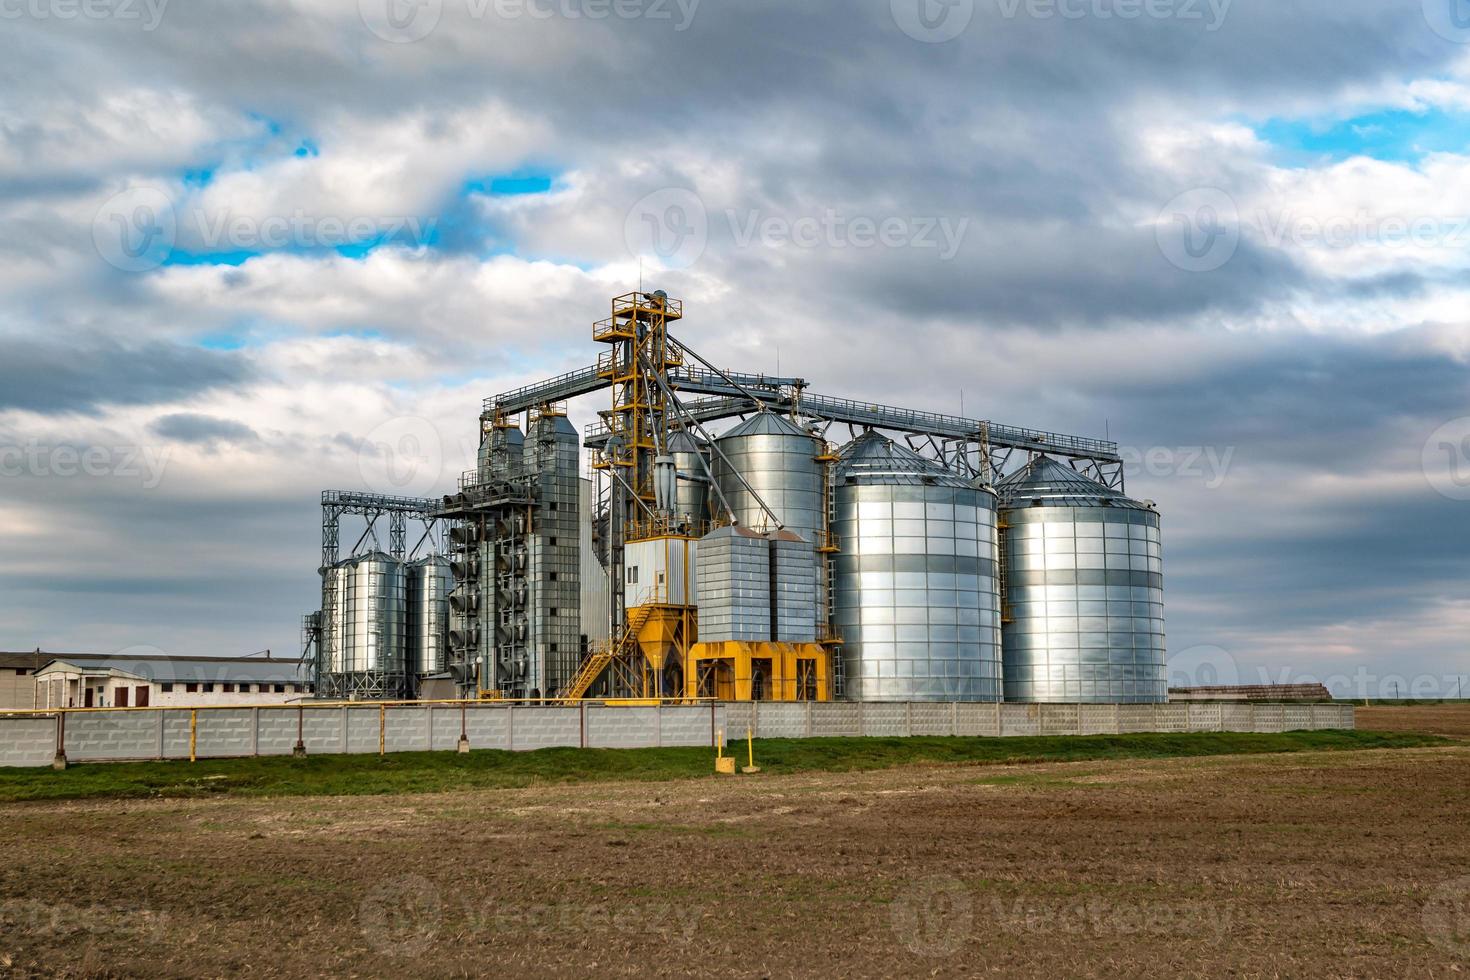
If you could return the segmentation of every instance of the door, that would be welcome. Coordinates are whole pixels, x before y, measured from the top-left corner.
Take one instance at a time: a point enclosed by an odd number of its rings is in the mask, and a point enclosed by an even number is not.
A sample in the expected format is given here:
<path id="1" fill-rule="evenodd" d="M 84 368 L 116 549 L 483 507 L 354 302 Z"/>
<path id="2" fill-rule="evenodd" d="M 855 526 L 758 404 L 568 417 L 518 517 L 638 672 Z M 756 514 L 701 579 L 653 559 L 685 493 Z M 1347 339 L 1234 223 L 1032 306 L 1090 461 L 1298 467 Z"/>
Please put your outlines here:
<path id="1" fill-rule="evenodd" d="M 84 707 L 89 708 L 94 707 L 94 689 L 87 687 L 84 694 Z"/>
<path id="2" fill-rule="evenodd" d="M 129 689 L 125 687 L 116 688 L 114 703 L 115 707 L 129 707 Z"/>
<path id="3" fill-rule="evenodd" d="M 150 686 L 143 685 L 135 687 L 135 696 L 134 701 L 136 707 L 148 707 L 150 702 Z"/>

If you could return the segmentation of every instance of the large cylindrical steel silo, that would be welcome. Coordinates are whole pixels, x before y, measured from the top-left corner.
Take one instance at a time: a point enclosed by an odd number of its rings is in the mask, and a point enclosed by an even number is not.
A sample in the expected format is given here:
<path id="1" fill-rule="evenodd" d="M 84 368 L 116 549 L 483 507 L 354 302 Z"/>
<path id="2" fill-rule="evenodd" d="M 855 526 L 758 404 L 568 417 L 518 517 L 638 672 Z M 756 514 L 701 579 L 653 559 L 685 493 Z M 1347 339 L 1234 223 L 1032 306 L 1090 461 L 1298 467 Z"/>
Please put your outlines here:
<path id="1" fill-rule="evenodd" d="M 834 487 L 835 532 L 841 548 L 835 559 L 834 618 L 843 643 L 844 696 L 855 701 L 998 701 L 1002 697 L 995 494 L 872 432 L 848 443 L 839 456 Z"/>
<path id="2" fill-rule="evenodd" d="M 1004 687 L 1007 702 L 1156 703 L 1168 701 L 1164 638 L 1160 516 L 1152 506 L 1130 498 L 1050 457 L 1040 456 L 1000 482 L 1005 599 L 1003 635 Z"/>
<path id="3" fill-rule="evenodd" d="M 342 674 L 402 674 L 405 669 L 406 639 L 406 605 L 404 568 L 401 562 L 384 553 L 371 553 L 345 562 L 346 578 L 345 629 Z"/>
<path id="4" fill-rule="evenodd" d="M 818 440 L 789 419 L 773 412 L 765 411 L 751 417 L 718 438 L 713 463 L 715 480 L 741 526 L 774 531 L 775 527 L 759 503 L 763 501 L 784 526 L 815 545 L 822 526 L 823 490 Z"/>
<path id="5" fill-rule="evenodd" d="M 676 501 L 676 518 L 689 520 L 697 527 L 709 522 L 710 516 L 711 474 L 709 446 L 697 436 L 682 429 L 671 434 L 667 441 L 667 452 L 673 459 L 677 474 Z"/>
<path id="6" fill-rule="evenodd" d="M 407 668 L 410 673 L 421 675 L 436 673 L 445 669 L 447 664 L 448 596 L 453 587 L 453 577 L 448 559 L 440 557 L 430 557 L 409 564 L 406 568 Z"/>

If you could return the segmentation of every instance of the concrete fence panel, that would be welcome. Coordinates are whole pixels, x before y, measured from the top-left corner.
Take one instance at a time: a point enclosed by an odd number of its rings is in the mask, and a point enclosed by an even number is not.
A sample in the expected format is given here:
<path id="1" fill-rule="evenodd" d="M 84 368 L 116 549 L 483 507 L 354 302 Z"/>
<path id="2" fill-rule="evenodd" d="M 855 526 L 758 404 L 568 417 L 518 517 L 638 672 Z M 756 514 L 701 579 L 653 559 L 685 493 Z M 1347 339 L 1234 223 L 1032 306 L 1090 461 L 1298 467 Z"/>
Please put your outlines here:
<path id="1" fill-rule="evenodd" d="M 1222 731 L 1222 718 L 1221 705 L 1208 703 L 1191 703 L 1187 705 L 1189 730 L 1195 732 Z"/>
<path id="2" fill-rule="evenodd" d="M 49 765 L 56 754 L 58 729 L 56 717 L 13 717 L 0 720 L 0 767 L 33 767 Z"/>
<path id="3" fill-rule="evenodd" d="M 1012 703 L 1000 705 L 1001 736 L 1033 736 L 1041 734 L 1041 705 Z"/>
<path id="4" fill-rule="evenodd" d="M 862 728 L 861 735 L 868 737 L 906 737 L 910 734 L 909 723 L 909 705 L 902 703 L 862 703 L 860 716 Z"/>
<path id="5" fill-rule="evenodd" d="M 1042 704 L 1041 709 L 1041 733 L 1045 735 L 1075 735 L 1081 732 L 1079 705 L 1073 704 Z"/>

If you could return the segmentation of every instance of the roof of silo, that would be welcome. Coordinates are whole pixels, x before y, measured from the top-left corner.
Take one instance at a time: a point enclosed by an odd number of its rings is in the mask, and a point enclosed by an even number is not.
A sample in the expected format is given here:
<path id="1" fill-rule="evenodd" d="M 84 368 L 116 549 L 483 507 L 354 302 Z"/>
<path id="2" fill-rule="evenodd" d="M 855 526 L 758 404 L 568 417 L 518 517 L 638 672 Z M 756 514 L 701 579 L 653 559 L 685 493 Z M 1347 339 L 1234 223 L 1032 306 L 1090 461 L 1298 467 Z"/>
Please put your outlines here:
<path id="1" fill-rule="evenodd" d="M 1106 501 L 1108 505 L 1144 509 L 1145 505 L 1055 459 L 1042 455 L 1033 459 L 1024 466 L 1000 480 L 996 485 L 1003 506 L 1027 506 L 1038 502 L 1042 505 L 1067 506 L 1082 506 L 1097 505 Z"/>
<path id="2" fill-rule="evenodd" d="M 940 486 L 973 488 L 973 484 L 939 464 L 875 432 L 870 431 L 853 440 L 840 450 L 836 473 L 838 479 L 850 482 Z"/>
<path id="3" fill-rule="evenodd" d="M 757 435 L 792 435 L 811 438 L 811 434 L 801 428 L 785 416 L 769 411 L 762 411 L 749 418 L 722 435 L 719 439 Z"/>
<path id="4" fill-rule="evenodd" d="M 704 440 L 696 435 L 681 429 L 671 432 L 667 440 L 666 449 L 667 453 L 696 453 L 704 451 L 706 444 Z"/>

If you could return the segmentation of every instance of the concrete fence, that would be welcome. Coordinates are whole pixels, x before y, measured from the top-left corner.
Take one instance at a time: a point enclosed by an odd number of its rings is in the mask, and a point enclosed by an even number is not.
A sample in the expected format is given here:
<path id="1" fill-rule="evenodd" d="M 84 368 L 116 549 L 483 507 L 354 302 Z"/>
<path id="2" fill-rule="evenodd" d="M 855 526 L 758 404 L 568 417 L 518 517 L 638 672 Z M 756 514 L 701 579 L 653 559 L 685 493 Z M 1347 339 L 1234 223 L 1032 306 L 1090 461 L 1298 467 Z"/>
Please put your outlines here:
<path id="1" fill-rule="evenodd" d="M 1152 705 L 915 703 L 707 703 L 690 705 L 620 706 L 590 702 L 571 705 L 516 705 L 504 703 L 356 705 L 304 705 L 216 708 L 108 709 L 0 716 L 0 767 L 46 766 L 62 747 L 70 762 L 270 756 L 292 755 L 299 740 L 308 755 L 457 750 L 463 734 L 471 749 L 531 750 L 555 747 L 624 748 L 712 745 L 718 731 L 732 742 L 751 730 L 759 738 L 1082 735 L 1142 732 L 1275 731 L 1354 728 L 1353 706 L 1190 703 Z"/>
<path id="2" fill-rule="evenodd" d="M 1354 729 L 1354 707 L 1346 704 L 1171 703 L 1167 704 L 1003 704 L 911 702 L 905 703 L 764 703 L 725 703 L 729 736 L 738 737 L 748 729 L 761 738 L 849 737 L 876 736 L 975 736 L 988 737 L 1232 731 L 1269 733 L 1295 730 Z"/>

